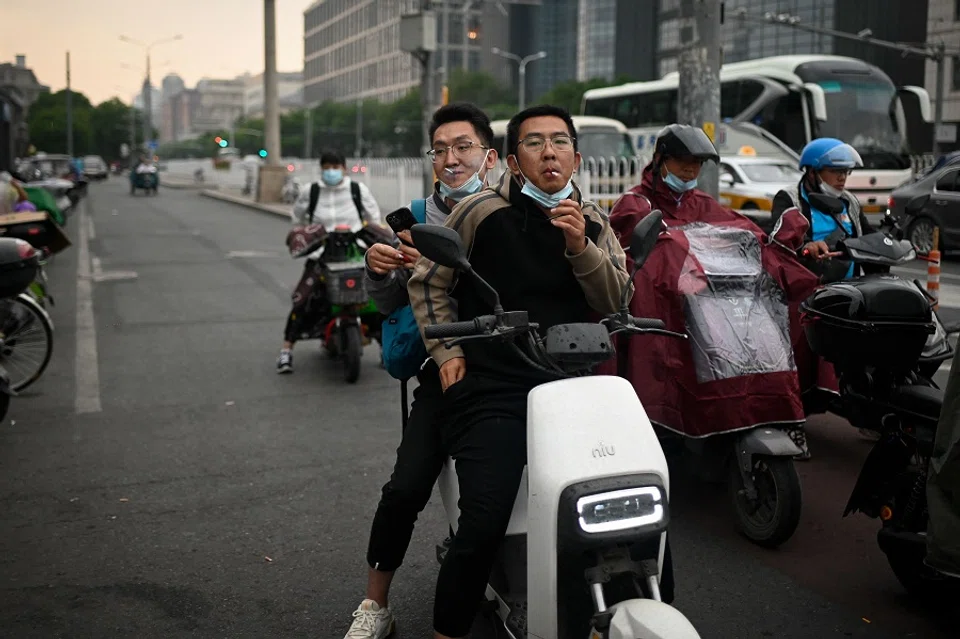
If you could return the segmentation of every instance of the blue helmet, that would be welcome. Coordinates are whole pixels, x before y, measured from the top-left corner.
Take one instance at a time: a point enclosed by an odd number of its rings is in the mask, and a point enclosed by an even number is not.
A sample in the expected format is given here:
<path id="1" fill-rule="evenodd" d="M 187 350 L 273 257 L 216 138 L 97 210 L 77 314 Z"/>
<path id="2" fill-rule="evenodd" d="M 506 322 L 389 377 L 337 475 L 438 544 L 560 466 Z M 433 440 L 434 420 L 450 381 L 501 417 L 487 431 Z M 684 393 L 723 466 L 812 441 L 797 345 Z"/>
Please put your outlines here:
<path id="1" fill-rule="evenodd" d="M 863 168 L 863 163 L 861 157 L 853 147 L 836 138 L 818 138 L 807 144 L 802 151 L 799 164 L 800 171 L 810 168 L 816 171 L 826 168 L 839 168 L 846 169 Z"/>

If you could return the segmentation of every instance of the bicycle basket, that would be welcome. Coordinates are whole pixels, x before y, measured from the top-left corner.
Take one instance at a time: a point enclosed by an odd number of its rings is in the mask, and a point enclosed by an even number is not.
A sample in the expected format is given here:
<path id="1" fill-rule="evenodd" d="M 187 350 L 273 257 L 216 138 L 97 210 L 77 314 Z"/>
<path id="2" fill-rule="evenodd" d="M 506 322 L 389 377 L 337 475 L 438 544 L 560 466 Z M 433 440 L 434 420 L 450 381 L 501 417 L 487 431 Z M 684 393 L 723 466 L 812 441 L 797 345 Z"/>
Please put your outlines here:
<path id="1" fill-rule="evenodd" d="M 369 298 L 366 290 L 364 278 L 364 266 L 355 262 L 337 262 L 323 264 L 323 277 L 327 295 L 331 304 L 338 305 L 347 305 L 366 304 Z"/>

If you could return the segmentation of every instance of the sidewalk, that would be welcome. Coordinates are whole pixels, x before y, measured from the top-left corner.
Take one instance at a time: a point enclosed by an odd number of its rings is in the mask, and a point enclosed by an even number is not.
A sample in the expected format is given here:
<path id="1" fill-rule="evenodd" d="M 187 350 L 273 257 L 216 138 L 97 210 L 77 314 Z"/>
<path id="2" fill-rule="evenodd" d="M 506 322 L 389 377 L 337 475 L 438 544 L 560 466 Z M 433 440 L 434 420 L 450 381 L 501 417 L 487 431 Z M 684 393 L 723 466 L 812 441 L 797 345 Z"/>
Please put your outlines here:
<path id="1" fill-rule="evenodd" d="M 254 201 L 252 197 L 242 195 L 241 190 L 228 188 L 222 189 L 216 188 L 212 189 L 208 188 L 200 191 L 200 195 L 211 198 L 243 206 L 289 219 L 293 207 L 291 204 L 275 203 L 261 203 Z"/>
<path id="2" fill-rule="evenodd" d="M 215 183 L 198 183 L 190 176 L 173 174 L 173 175 L 162 173 L 160 175 L 160 186 L 175 189 L 204 189 L 213 190 L 221 188 Z"/>

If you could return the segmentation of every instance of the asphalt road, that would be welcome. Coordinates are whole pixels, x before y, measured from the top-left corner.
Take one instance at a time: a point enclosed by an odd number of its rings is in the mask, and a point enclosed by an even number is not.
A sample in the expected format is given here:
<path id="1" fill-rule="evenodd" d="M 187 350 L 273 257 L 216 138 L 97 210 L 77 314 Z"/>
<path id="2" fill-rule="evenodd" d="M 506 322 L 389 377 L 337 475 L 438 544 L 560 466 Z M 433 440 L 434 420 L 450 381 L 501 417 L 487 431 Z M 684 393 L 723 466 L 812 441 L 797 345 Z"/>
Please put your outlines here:
<path id="1" fill-rule="evenodd" d="M 273 369 L 291 289 L 301 266 L 285 255 L 283 219 L 185 192 L 163 189 L 158 197 L 128 196 L 122 179 L 95 186 L 68 228 L 75 246 L 50 265 L 57 350 L 44 378 L 15 401 L 0 431 L 0 637 L 342 637 L 364 590 L 366 538 L 380 488 L 390 472 L 400 434 L 397 387 L 368 348 L 360 383 L 346 386 L 336 365 L 309 342 L 298 346 L 295 375 L 278 377 Z M 827 416 L 810 424 L 813 460 L 799 465 L 805 490 L 803 518 L 796 536 L 776 552 L 759 549 L 736 535 L 724 493 L 674 473 L 672 534 L 678 584 L 677 603 L 706 638 L 750 639 L 832 637 L 878 638 L 955 636 L 956 621 L 923 610 L 905 596 L 875 544 L 876 522 L 840 516 L 868 445 L 846 424 Z M 400 639 L 429 638 L 436 567 L 433 547 L 446 533 L 437 493 L 423 516 L 392 595 Z"/>

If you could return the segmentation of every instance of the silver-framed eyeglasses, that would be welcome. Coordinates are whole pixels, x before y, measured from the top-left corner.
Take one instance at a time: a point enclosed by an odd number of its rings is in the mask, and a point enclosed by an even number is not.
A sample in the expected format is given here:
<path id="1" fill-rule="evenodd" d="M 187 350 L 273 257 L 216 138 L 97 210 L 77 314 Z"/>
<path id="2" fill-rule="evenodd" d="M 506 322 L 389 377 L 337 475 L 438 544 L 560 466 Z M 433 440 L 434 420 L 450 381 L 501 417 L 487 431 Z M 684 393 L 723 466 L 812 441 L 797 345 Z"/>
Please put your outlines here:
<path id="1" fill-rule="evenodd" d="M 557 152 L 572 152 L 574 148 L 574 137 L 564 134 L 560 134 L 548 139 L 542 136 L 536 135 L 529 136 L 520 140 L 519 144 L 526 152 L 534 154 L 542 153 L 546 147 L 548 140 Z"/>
<path id="2" fill-rule="evenodd" d="M 489 149 L 489 147 L 469 141 L 464 141 L 456 144 L 444 147 L 438 147 L 427 151 L 426 155 L 430 157 L 434 163 L 445 161 L 448 152 L 452 151 L 455 157 L 459 159 L 466 159 L 476 149 L 484 150 Z"/>

